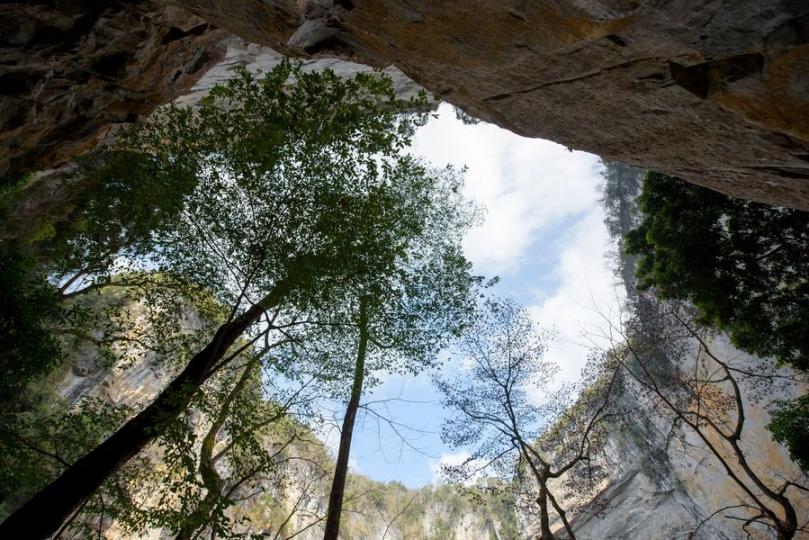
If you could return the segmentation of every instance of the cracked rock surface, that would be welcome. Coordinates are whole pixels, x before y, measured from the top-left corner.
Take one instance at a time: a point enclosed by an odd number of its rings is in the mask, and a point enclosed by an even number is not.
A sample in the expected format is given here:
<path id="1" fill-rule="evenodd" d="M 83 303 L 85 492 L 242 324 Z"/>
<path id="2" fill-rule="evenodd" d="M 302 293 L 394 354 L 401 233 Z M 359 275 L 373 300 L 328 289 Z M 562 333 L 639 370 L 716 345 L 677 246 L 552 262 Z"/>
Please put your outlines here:
<path id="1" fill-rule="evenodd" d="M 471 0 L 440 2 L 425 0 L 343 0 L 339 1 L 247 0 L 181 0 L 182 4 L 201 16 L 252 41 L 283 50 L 319 55 L 337 55 L 381 66 L 393 64 L 430 91 L 474 115 L 527 136 L 545 138 L 615 160 L 665 172 L 740 197 L 809 210 L 809 4 L 804 0 L 557 0 Z"/>
<path id="2" fill-rule="evenodd" d="M 809 2 L 801 0 L 450 0 L 177 0 L 173 3 L 143 2 L 43 1 L 2 5 L 0 9 L 0 174 L 54 166 L 93 146 L 108 125 L 131 120 L 180 95 L 221 59 L 233 36 L 289 54 L 342 58 L 381 67 L 395 66 L 435 95 L 475 115 L 525 136 L 541 137 L 615 160 L 665 172 L 740 197 L 809 210 Z"/>
<path id="3" fill-rule="evenodd" d="M 0 4 L 0 175 L 61 166 L 73 157 L 92 148 L 112 125 L 132 121 L 174 98 L 185 89 L 190 87 L 224 55 L 223 40 L 231 36 L 228 32 L 215 29 L 204 20 L 183 9 L 155 2 L 59 0 Z"/>

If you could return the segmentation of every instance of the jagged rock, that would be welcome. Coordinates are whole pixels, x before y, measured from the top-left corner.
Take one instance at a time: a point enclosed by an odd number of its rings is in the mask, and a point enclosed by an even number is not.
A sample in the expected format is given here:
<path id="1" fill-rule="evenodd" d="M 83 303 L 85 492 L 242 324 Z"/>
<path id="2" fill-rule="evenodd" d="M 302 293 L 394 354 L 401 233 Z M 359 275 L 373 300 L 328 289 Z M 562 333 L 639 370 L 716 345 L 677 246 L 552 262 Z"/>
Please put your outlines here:
<path id="1" fill-rule="evenodd" d="M 527 136 L 545 138 L 612 159 L 666 172 L 732 195 L 809 210 L 809 5 L 803 0 L 740 0 L 735 2 L 688 0 L 661 3 L 648 0 L 558 0 L 549 2 L 504 0 L 466 0 L 459 2 L 372 0 L 310 1 L 274 0 L 180 0 L 191 11 L 249 40 L 287 52 L 341 56 L 379 66 L 395 65 L 423 86 L 472 114 Z"/>
<path id="2" fill-rule="evenodd" d="M 372 0 L 176 0 L 195 14 L 156 2 L 74 2 L 11 3 L 0 8 L 0 174 L 53 167 L 92 147 L 109 124 L 131 120 L 178 96 L 220 59 L 233 36 L 210 25 L 223 27 L 247 40 L 286 53 L 338 57 L 386 68 L 392 64 L 442 99 L 460 106 L 468 112 L 524 135 L 546 138 L 603 156 L 672 174 L 736 196 L 809 210 L 809 7 L 804 0 L 675 1 L 662 4 L 648 0 L 558 0 L 547 2 L 504 0 L 467 0 L 456 2 Z"/>
<path id="3" fill-rule="evenodd" d="M 0 175 L 60 166 L 75 156 L 90 149 L 112 124 L 131 121 L 170 100 L 189 87 L 224 55 L 222 41 L 232 36 L 184 10 L 156 2 L 96 2 L 71 0 L 56 2 L 7 3 L 0 6 Z"/>

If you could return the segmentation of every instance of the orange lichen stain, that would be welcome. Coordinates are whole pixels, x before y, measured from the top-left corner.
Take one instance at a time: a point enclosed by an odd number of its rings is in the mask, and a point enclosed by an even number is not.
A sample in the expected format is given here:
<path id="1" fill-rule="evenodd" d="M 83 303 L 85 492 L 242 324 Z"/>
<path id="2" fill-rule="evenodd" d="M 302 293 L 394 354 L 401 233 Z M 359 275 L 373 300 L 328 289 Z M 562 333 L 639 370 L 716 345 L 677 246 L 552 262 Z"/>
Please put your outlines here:
<path id="1" fill-rule="evenodd" d="M 771 130 L 778 131 L 809 141 L 809 45 L 802 45 L 782 51 L 768 52 L 765 68 L 761 76 L 762 80 L 760 86 L 752 87 L 752 92 L 735 91 L 733 84 L 709 97 L 727 109 L 745 118 L 755 124 Z"/>
<path id="2" fill-rule="evenodd" d="M 345 22 L 362 45 L 382 57 L 399 56 L 398 61 L 405 64 L 420 61 L 446 66 L 456 70 L 498 66 L 509 60 L 516 44 L 527 46 L 539 54 L 553 54 L 556 50 L 572 45 L 592 41 L 624 30 L 639 18 L 637 13 L 609 20 L 595 20 L 585 16 L 565 15 L 546 3 L 529 6 L 517 17 L 505 9 L 495 9 L 485 2 L 471 2 L 467 5 L 449 11 L 437 3 L 434 7 L 428 4 L 422 19 L 430 23 L 403 23 L 403 14 L 392 12 L 389 6 L 371 4 L 347 14 Z"/>

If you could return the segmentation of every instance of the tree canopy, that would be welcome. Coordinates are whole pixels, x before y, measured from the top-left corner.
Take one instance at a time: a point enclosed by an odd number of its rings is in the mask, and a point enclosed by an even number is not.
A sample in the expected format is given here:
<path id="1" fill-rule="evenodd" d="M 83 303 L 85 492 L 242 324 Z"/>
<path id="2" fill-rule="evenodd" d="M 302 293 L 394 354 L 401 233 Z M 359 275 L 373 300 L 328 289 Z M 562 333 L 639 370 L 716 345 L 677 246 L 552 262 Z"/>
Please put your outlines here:
<path id="1" fill-rule="evenodd" d="M 366 73 L 344 80 L 329 71 L 306 73 L 297 65 L 286 61 L 261 78 L 244 71 L 217 89 L 197 108 L 169 107 L 123 135 L 118 145 L 85 162 L 86 171 L 105 186 L 128 185 L 127 174 L 135 170 L 138 188 L 121 190 L 117 203 L 98 210 L 99 224 L 107 211 L 144 212 L 138 227 L 112 227 L 112 241 L 92 227 L 79 228 L 64 244 L 60 278 L 64 295 L 76 298 L 112 287 L 129 287 L 130 283 L 113 275 L 125 268 L 129 277 L 144 274 L 163 276 L 142 300 L 147 306 L 160 297 L 160 309 L 150 310 L 163 338 L 171 336 L 159 323 L 164 318 L 182 324 L 188 291 L 205 291 L 215 306 L 202 323 L 186 328 L 188 336 L 179 347 L 149 347 L 149 355 L 159 351 L 162 361 L 180 371 L 152 402 L 78 460 L 3 523 L 3 533 L 25 529 L 35 534 L 49 533 L 140 450 L 174 428 L 176 419 L 191 407 L 205 382 L 251 350 L 262 356 L 270 351 L 275 364 L 299 361 L 297 352 L 326 328 L 333 337 L 354 324 L 360 300 L 366 297 L 373 311 L 375 348 L 393 351 L 384 362 L 403 356 L 429 363 L 448 332 L 457 332 L 478 282 L 460 251 L 459 240 L 472 215 L 460 196 L 460 175 L 452 169 L 434 170 L 403 152 L 415 128 L 423 119 L 421 100 L 398 102 L 389 79 Z M 137 341 L 150 343 L 142 334 L 152 326 L 129 320 L 128 332 L 137 332 Z M 158 217 L 146 215 L 155 199 L 161 202 Z M 83 260 L 98 262 L 87 268 L 70 262 Z M 399 368 L 412 371 L 416 366 L 405 360 Z"/>
<path id="2" fill-rule="evenodd" d="M 733 198 L 662 174 L 652 172 L 647 175 L 638 202 L 644 217 L 638 228 L 627 235 L 627 250 L 640 256 L 637 271 L 640 288 L 654 288 L 656 294 L 665 298 L 688 299 L 701 310 L 703 320 L 727 332 L 739 348 L 764 356 L 774 356 L 800 370 L 809 370 L 809 222 L 809 214 L 796 210 L 771 206 Z"/>

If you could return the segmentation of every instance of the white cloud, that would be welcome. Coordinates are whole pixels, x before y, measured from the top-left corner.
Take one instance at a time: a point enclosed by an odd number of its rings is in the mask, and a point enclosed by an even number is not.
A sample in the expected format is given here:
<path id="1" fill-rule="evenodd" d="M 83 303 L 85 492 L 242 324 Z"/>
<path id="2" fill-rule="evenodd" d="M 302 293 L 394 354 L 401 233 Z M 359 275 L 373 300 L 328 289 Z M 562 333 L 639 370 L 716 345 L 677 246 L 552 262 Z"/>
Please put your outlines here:
<path id="1" fill-rule="evenodd" d="M 464 243 L 465 252 L 478 271 L 486 273 L 508 273 L 516 270 L 541 229 L 567 216 L 587 210 L 594 203 L 591 196 L 597 157 L 581 152 L 570 152 L 565 147 L 549 141 L 520 137 L 491 124 L 465 125 L 455 118 L 450 105 L 442 105 L 439 109 L 439 118 L 430 122 L 416 134 L 413 151 L 438 166 L 448 162 L 459 166 L 468 165 L 466 194 L 487 208 L 486 223 L 470 232 Z"/>
<path id="2" fill-rule="evenodd" d="M 430 469 L 432 472 L 432 484 L 437 485 L 444 483 L 444 478 L 442 474 L 442 466 L 455 466 L 460 465 L 467 461 L 472 455 L 466 451 L 461 451 L 456 453 L 443 453 L 439 459 L 430 461 Z M 477 479 L 481 477 L 483 473 L 476 473 L 464 483 L 467 485 L 473 485 Z"/>
<path id="3" fill-rule="evenodd" d="M 543 326 L 556 328 L 560 338 L 552 343 L 545 357 L 561 366 L 559 380 L 571 382 L 576 380 L 585 363 L 592 339 L 599 343 L 598 336 L 607 325 L 599 311 L 609 317 L 617 316 L 617 308 L 624 299 L 623 291 L 610 270 L 605 257 L 610 245 L 609 237 L 603 224 L 603 212 L 599 206 L 594 206 L 587 215 L 578 222 L 570 233 L 559 260 L 553 271 L 560 281 L 560 285 L 555 292 L 528 308 L 531 316 Z"/>
<path id="4" fill-rule="evenodd" d="M 468 234 L 464 243 L 465 254 L 475 265 L 476 271 L 511 278 L 510 289 L 518 291 L 517 298 L 528 305 L 530 312 L 543 326 L 557 329 L 559 339 L 550 346 L 547 357 L 560 365 L 560 380 L 575 381 L 587 357 L 586 334 L 592 335 L 605 326 L 595 307 L 609 313 L 623 298 L 605 258 L 610 241 L 603 222 L 603 211 L 598 199 L 600 182 L 598 158 L 591 154 L 568 151 L 565 147 L 549 141 L 523 138 L 490 124 L 465 125 L 455 118 L 451 106 L 444 104 L 439 109 L 439 118 L 430 122 L 416 134 L 414 151 L 436 165 L 448 163 L 468 166 L 466 195 L 487 207 L 485 223 Z M 555 251 L 561 249 L 555 260 L 536 263 L 529 269 L 523 263 L 541 247 L 552 243 Z M 561 233 L 556 229 L 563 219 L 572 221 L 571 229 Z M 553 289 L 546 285 L 550 276 L 557 285 Z"/>

